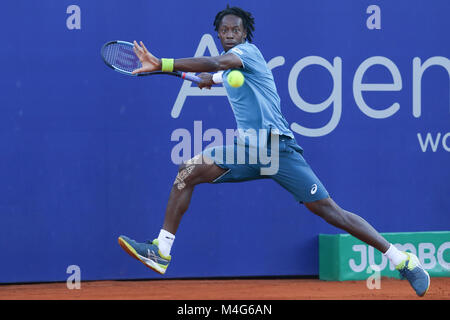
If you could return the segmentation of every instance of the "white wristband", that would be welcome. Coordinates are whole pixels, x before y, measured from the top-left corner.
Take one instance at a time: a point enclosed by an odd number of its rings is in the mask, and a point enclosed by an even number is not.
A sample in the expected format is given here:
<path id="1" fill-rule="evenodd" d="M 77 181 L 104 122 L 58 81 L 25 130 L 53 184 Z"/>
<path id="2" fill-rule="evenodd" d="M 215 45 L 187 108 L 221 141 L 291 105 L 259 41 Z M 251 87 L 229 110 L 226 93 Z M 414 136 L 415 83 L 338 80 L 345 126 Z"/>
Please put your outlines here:
<path id="1" fill-rule="evenodd" d="M 221 72 L 218 72 L 214 74 L 213 75 L 212 79 L 215 84 L 223 83 L 223 81 L 222 77 L 223 71 L 219 71 Z"/>

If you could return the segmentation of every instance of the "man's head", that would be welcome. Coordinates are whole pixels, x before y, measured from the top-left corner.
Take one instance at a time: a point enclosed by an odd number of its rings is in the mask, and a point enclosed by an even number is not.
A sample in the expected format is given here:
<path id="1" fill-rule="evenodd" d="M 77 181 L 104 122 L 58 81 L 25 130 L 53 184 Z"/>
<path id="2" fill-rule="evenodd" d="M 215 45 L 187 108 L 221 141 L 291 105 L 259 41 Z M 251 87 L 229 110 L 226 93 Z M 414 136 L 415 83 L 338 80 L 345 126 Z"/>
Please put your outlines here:
<path id="1" fill-rule="evenodd" d="M 218 36 L 225 51 L 227 51 L 237 45 L 246 41 L 252 42 L 252 31 L 254 31 L 254 19 L 249 11 L 247 12 L 237 7 L 229 7 L 227 4 L 227 8 L 217 14 L 214 21 L 215 30 L 218 32 Z"/>

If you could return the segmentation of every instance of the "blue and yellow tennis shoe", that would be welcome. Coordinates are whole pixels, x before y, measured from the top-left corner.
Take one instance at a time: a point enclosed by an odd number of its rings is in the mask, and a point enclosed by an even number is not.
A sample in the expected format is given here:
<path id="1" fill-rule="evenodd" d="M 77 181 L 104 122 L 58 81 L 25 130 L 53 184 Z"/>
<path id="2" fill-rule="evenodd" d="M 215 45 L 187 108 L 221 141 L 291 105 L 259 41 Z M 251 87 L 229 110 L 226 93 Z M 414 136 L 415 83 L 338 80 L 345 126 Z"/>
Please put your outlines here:
<path id="1" fill-rule="evenodd" d="M 143 263 L 148 267 L 157 272 L 164 275 L 171 260 L 171 256 L 164 256 L 160 251 L 158 245 L 158 240 L 156 239 L 151 242 L 149 241 L 142 243 L 137 242 L 125 236 L 121 235 L 118 239 L 119 245 L 130 255 Z"/>
<path id="2" fill-rule="evenodd" d="M 402 279 L 407 279 L 415 291 L 418 296 L 423 297 L 427 292 L 430 286 L 430 277 L 427 271 L 423 267 L 420 263 L 416 255 L 412 254 L 408 252 L 403 252 L 409 257 L 398 265 L 397 264 L 396 268 L 400 273 Z"/>

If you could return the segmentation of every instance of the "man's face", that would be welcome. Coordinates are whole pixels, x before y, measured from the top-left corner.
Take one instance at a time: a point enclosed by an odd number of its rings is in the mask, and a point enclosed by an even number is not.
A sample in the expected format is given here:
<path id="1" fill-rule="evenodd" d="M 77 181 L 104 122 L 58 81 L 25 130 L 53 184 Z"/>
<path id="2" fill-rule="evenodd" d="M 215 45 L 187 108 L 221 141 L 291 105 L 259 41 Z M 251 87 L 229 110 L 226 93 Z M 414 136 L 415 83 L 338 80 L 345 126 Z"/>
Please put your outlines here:
<path id="1" fill-rule="evenodd" d="M 242 19 L 241 18 L 231 14 L 230 14 L 223 17 L 220 25 L 218 31 L 218 35 L 220 39 L 225 52 L 237 45 L 245 42 L 247 34 L 243 25 Z"/>

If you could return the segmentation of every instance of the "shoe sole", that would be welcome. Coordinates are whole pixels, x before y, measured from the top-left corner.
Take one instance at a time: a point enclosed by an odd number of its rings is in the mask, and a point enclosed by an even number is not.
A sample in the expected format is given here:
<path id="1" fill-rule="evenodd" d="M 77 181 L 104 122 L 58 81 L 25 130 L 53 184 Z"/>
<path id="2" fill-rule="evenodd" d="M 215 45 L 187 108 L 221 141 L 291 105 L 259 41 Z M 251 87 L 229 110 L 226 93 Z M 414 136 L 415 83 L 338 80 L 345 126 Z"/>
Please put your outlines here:
<path id="1" fill-rule="evenodd" d="M 134 248 L 130 245 L 123 239 L 119 237 L 118 240 L 119 245 L 126 251 L 129 255 L 138 260 L 151 269 L 156 272 L 160 274 L 165 274 L 165 270 L 151 260 L 144 257 L 138 254 Z"/>
<path id="2" fill-rule="evenodd" d="M 417 256 L 415 255 L 411 255 L 410 253 L 410 259 L 413 259 L 414 261 L 418 266 L 420 268 L 424 271 L 427 276 L 428 280 L 428 284 L 427 288 L 423 294 L 417 296 L 421 297 L 425 296 L 428 291 L 430 287 L 431 281 L 429 274 L 423 267 L 420 262 Z"/>
<path id="3" fill-rule="evenodd" d="M 429 274 L 426 270 L 424 270 L 428 278 L 428 286 L 424 293 L 421 295 L 418 296 L 421 297 L 425 296 L 428 291 L 430 287 L 431 281 Z"/>

